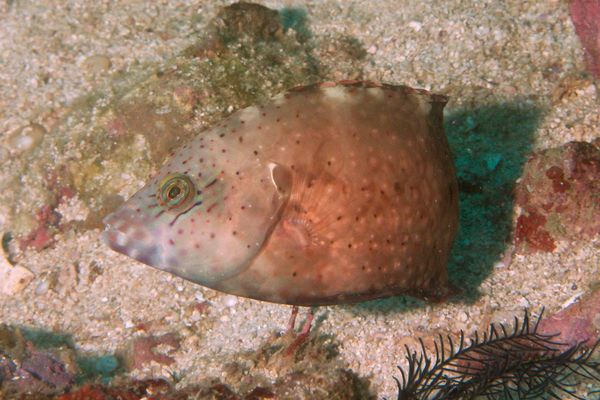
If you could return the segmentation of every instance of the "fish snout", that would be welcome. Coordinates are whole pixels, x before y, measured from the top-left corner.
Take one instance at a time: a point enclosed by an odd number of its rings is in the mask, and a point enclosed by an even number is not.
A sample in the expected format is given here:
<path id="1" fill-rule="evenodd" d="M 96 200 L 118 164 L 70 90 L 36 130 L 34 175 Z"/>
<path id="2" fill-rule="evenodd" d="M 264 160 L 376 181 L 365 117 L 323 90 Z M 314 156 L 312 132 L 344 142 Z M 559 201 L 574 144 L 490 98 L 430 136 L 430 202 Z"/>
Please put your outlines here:
<path id="1" fill-rule="evenodd" d="M 104 218 L 105 230 L 101 236 L 103 241 L 113 250 L 133 258 L 148 265 L 156 267 L 160 267 L 162 259 L 162 249 L 158 246 L 146 224 L 142 218 L 137 218 L 134 211 L 124 207 L 109 215 Z"/>

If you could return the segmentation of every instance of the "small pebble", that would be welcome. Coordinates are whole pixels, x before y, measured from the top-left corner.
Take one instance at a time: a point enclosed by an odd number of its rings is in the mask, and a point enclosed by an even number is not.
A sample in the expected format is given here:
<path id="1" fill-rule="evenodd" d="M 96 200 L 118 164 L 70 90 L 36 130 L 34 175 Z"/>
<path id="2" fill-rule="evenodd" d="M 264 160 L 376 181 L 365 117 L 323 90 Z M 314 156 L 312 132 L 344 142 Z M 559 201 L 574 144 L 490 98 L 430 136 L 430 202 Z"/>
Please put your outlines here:
<path id="1" fill-rule="evenodd" d="M 522 297 L 518 302 L 519 306 L 523 309 L 527 309 L 530 308 L 531 305 L 528 299 L 524 297 Z"/>
<path id="2" fill-rule="evenodd" d="M 591 84 L 584 88 L 584 93 L 591 96 L 595 96 L 597 91 L 596 85 L 592 84 Z"/>
<path id="3" fill-rule="evenodd" d="M 199 302 L 203 302 L 205 301 L 204 294 L 201 292 L 196 292 L 194 296 L 195 296 L 195 299 Z"/>
<path id="4" fill-rule="evenodd" d="M 1 253 L 0 255 L 0 293 L 10 296 L 20 293 L 30 282 L 33 278 L 34 274 L 24 267 L 17 266 L 13 266 L 7 261 Z"/>
<path id="5" fill-rule="evenodd" d="M 422 23 L 421 23 L 417 21 L 410 21 L 408 24 L 408 26 L 416 32 L 419 32 L 422 28 Z"/>
<path id="6" fill-rule="evenodd" d="M 237 304 L 238 300 L 236 296 L 232 295 L 226 295 L 223 300 L 223 304 L 227 307 L 233 307 Z"/>
<path id="7" fill-rule="evenodd" d="M 93 55 L 88 57 L 87 57 L 83 63 L 83 68 L 88 72 L 94 74 L 105 72 L 109 70 L 112 64 L 110 59 L 105 55 Z"/>
<path id="8" fill-rule="evenodd" d="M 46 294 L 49 288 L 49 282 L 46 280 L 42 280 L 44 281 L 39 282 L 35 289 L 34 293 L 39 296 L 39 295 L 43 295 Z"/>
<path id="9" fill-rule="evenodd" d="M 32 123 L 29 125 L 25 126 L 9 137 L 7 143 L 9 149 L 15 153 L 27 152 L 35 148 L 41 141 L 43 137 L 47 132 L 45 128 L 41 125 L 36 123 Z"/>

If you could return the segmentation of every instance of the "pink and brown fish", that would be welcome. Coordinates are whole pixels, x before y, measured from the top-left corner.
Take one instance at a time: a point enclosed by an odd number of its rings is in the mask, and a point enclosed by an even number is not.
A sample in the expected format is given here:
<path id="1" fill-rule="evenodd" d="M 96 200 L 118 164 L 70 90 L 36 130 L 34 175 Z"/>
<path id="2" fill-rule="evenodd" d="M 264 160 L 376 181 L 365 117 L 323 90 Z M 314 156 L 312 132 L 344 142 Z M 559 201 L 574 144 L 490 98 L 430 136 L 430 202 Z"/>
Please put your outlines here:
<path id="1" fill-rule="evenodd" d="M 180 148 L 162 167 L 156 176 L 119 209 L 105 219 L 104 239 L 111 248 L 149 265 L 219 291 L 265 301 L 308 306 L 354 302 L 395 295 L 408 294 L 426 298 L 439 298 L 449 293 L 447 262 L 458 224 L 458 199 L 457 182 L 451 154 L 443 129 L 443 108 L 448 98 L 418 89 L 359 81 L 343 81 L 295 88 L 262 105 L 243 108 Z"/>

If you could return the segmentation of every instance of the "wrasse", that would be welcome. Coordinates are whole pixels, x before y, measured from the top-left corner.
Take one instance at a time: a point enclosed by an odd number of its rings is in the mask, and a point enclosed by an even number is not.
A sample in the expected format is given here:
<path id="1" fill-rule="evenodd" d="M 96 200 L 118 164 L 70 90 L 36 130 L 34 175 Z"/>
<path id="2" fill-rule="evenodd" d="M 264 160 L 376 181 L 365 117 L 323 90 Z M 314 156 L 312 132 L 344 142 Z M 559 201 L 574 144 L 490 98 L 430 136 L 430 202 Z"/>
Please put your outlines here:
<path id="1" fill-rule="evenodd" d="M 443 128 L 443 110 L 448 98 L 417 89 L 362 81 L 341 81 L 293 88 L 262 105 L 242 109 L 206 131 L 178 150 L 149 182 L 119 209 L 105 219 L 104 239 L 111 248 L 144 263 L 197 283 L 223 292 L 271 302 L 309 306 L 355 302 L 394 295 L 407 294 L 428 299 L 443 297 L 449 292 L 447 262 L 458 224 L 458 188 L 452 157 Z"/>

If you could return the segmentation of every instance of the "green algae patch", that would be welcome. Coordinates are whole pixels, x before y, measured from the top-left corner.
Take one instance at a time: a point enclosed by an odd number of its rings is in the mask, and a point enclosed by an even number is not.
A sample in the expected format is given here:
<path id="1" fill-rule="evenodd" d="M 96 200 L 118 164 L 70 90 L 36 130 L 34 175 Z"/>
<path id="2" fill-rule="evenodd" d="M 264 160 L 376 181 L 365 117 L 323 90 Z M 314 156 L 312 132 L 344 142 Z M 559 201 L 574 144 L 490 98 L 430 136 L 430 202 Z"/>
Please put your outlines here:
<path id="1" fill-rule="evenodd" d="M 283 13 L 250 3 L 237 3 L 219 10 L 202 39 L 185 49 L 178 55 L 158 65 L 134 65 L 126 71 L 115 74 L 109 84 L 74 101 L 69 112 L 53 131 L 44 136 L 36 148 L 9 161 L 12 179 L 0 183 L 0 202 L 10 206 L 10 229 L 14 236 L 21 239 L 21 248 L 30 247 L 41 249 L 51 244 L 46 238 L 60 231 L 102 228 L 102 218 L 135 192 L 159 167 L 171 151 L 233 111 L 262 101 L 290 87 L 331 78 L 330 70 L 346 76 L 360 76 L 363 61 L 357 62 L 356 56 L 361 47 L 359 42 L 350 40 L 352 51 L 340 53 L 328 64 L 317 59 L 320 49 L 335 48 L 338 38 L 310 36 L 306 15 L 296 10 Z M 35 211 L 49 206 L 51 213 L 58 213 L 59 220 L 54 221 L 50 230 L 46 220 L 35 217 Z"/>

